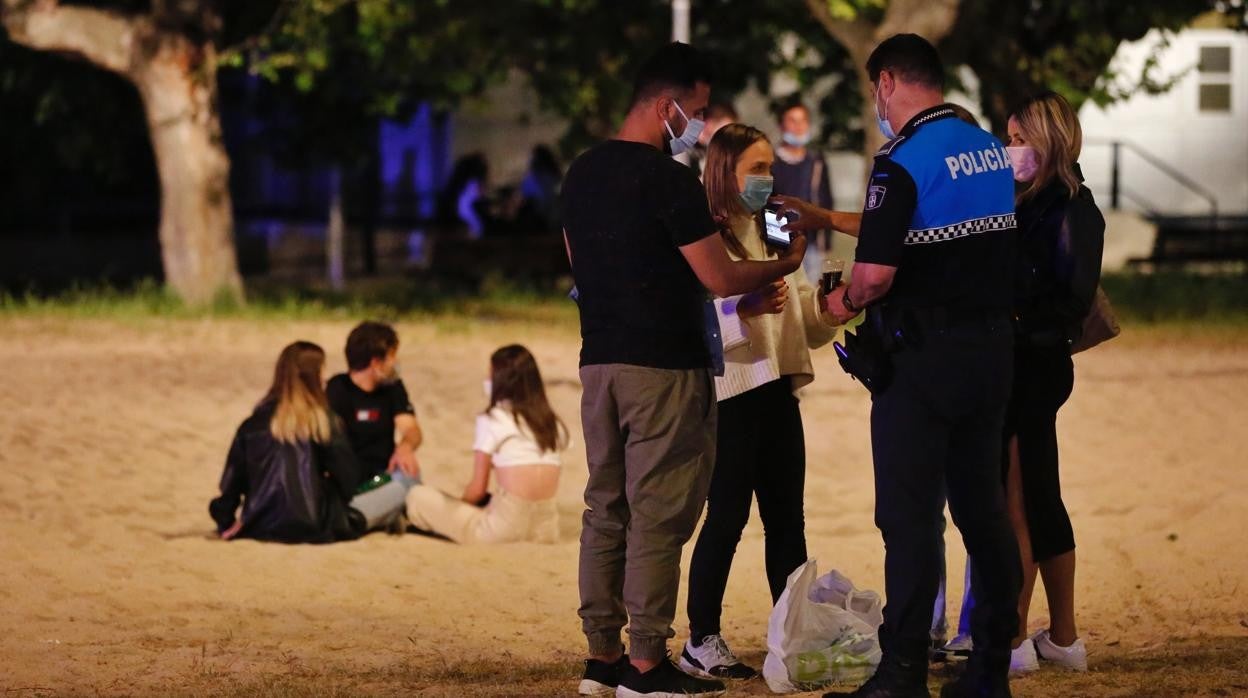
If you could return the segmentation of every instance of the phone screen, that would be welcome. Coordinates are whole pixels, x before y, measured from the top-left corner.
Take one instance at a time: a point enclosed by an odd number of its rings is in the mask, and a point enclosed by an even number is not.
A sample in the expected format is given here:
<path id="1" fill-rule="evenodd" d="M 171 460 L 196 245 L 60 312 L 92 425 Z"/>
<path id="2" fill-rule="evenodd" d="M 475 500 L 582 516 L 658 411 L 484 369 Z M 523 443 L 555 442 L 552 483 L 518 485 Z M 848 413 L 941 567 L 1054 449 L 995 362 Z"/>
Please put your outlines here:
<path id="1" fill-rule="evenodd" d="M 782 230 L 782 227 L 788 223 L 787 219 L 770 210 L 764 210 L 764 216 L 766 232 L 766 239 L 771 244 L 786 247 L 791 244 L 791 237 L 789 233 Z"/>

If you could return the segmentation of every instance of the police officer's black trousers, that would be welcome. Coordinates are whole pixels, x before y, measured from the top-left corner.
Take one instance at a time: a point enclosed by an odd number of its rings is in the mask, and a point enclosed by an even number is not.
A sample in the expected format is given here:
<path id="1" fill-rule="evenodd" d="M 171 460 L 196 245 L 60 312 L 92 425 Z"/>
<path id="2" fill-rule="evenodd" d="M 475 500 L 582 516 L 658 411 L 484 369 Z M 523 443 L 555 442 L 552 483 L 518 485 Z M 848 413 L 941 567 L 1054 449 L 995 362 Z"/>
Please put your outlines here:
<path id="1" fill-rule="evenodd" d="M 971 622 L 975 651 L 972 667 L 1004 678 L 1018 621 L 1016 604 L 1021 583 L 1021 566 L 1016 541 L 1006 513 L 1000 469 L 1001 437 L 1012 372 L 1012 336 L 1007 321 L 971 323 L 951 329 L 924 328 L 919 348 L 906 347 L 892 355 L 896 376 L 886 390 L 874 396 L 871 420 L 876 493 L 876 521 L 886 545 L 886 605 L 879 639 L 887 659 L 926 664 L 931 616 L 942 564 L 940 542 L 944 495 L 972 559 L 976 606 Z"/>

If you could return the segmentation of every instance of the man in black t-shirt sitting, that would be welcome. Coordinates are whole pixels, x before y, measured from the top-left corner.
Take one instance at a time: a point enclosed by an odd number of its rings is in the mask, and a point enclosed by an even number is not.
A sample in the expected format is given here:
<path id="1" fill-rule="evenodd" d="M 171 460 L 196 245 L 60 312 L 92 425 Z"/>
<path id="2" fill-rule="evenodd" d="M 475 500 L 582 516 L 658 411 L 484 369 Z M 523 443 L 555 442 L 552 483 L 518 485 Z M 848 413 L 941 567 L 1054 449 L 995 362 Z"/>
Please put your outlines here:
<path id="1" fill-rule="evenodd" d="M 397 335 L 390 325 L 374 322 L 363 322 L 351 331 L 346 344 L 347 373 L 337 375 L 330 379 L 326 390 L 331 409 L 341 418 L 349 441 L 359 463 L 361 479 L 366 485 L 373 477 L 389 475 L 395 486 L 357 496 L 351 505 L 364 512 L 370 523 L 383 524 L 393 520 L 403 510 L 403 496 L 412 485 L 420 482 L 420 469 L 414 453 L 424 438 L 406 390 L 398 374 L 397 352 L 399 343 Z"/>
<path id="2" fill-rule="evenodd" d="M 708 291 L 723 297 L 754 291 L 796 270 L 807 247 L 801 234 L 778 261 L 731 261 L 696 172 L 668 156 L 689 150 L 695 144 L 710 91 L 708 70 L 699 54 L 688 45 L 673 43 L 648 60 L 637 77 L 631 109 L 616 136 L 581 155 L 570 167 L 561 194 L 568 252 L 580 298 L 582 415 L 588 464 L 579 567 L 580 613 L 590 652 L 580 690 L 593 696 L 619 687 L 622 695 L 721 695 L 723 683 L 687 676 L 666 658 L 678 593 L 681 549 L 691 536 L 707 497 L 715 457 L 716 401 L 702 314 Z M 620 632 L 628 624 L 631 655 L 623 655 Z"/>

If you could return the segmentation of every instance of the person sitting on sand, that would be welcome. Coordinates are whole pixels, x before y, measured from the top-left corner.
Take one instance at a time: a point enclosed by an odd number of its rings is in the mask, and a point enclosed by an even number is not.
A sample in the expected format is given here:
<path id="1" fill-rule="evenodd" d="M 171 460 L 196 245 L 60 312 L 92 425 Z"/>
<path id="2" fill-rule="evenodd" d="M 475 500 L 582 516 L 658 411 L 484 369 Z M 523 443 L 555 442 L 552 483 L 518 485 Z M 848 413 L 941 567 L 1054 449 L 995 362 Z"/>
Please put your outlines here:
<path id="1" fill-rule="evenodd" d="M 323 385 L 324 351 L 314 343 L 299 341 L 284 348 L 277 362 L 272 385 L 251 416 L 240 425 L 228 454 L 220 486 L 221 494 L 208 506 L 221 538 L 228 540 L 239 537 L 290 543 L 320 543 L 358 538 L 367 528 L 365 517 L 348 505 L 357 485 L 358 467 L 346 439 L 329 408 Z M 242 515 L 236 515 L 241 501 Z"/>
<path id="2" fill-rule="evenodd" d="M 560 452 L 567 448 L 569 441 L 566 428 L 553 411 L 547 399 L 539 369 L 533 356 L 524 346 L 512 345 L 497 349 L 490 358 L 489 406 L 476 420 L 473 477 L 458 500 L 434 488 L 417 484 L 407 493 L 407 515 L 413 527 L 438 534 L 460 543 L 556 542 L 559 534 L 555 500 L 561 468 Z M 488 491 L 491 470 L 498 479 L 499 490 L 492 497 Z"/>
<path id="3" fill-rule="evenodd" d="M 348 372 L 331 377 L 326 391 L 330 406 L 345 425 L 345 431 L 361 469 L 360 480 L 368 490 L 351 503 L 366 515 L 372 529 L 394 524 L 402 512 L 406 491 L 420 480 L 420 469 L 415 453 L 424 438 L 412 404 L 399 374 L 397 355 L 399 340 L 391 325 L 368 321 L 356 326 L 348 336 L 345 349 Z"/>

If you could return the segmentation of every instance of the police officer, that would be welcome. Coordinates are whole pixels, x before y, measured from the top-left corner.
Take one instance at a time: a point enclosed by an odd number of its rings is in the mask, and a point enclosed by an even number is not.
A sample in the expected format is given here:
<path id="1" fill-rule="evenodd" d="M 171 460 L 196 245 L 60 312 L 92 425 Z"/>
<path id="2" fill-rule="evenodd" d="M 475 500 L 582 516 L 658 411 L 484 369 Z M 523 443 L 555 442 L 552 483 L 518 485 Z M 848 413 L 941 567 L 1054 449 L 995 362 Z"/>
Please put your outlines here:
<path id="1" fill-rule="evenodd" d="M 976 607 L 972 625 L 974 651 L 963 676 L 943 688 L 941 696 L 1009 696 L 1007 676 L 1021 575 L 1019 555 L 1005 509 L 1000 465 L 1003 421 L 1011 378 L 1012 334 L 1008 315 L 1015 230 L 1012 170 L 1004 146 L 987 132 L 959 120 L 943 99 L 943 67 L 934 46 L 915 34 L 893 36 L 879 45 L 867 61 L 879 126 L 889 140 L 877 154 L 867 192 L 851 282 L 828 295 L 826 308 L 844 323 L 865 309 L 868 315 L 859 333 L 873 335 L 891 367 L 891 379 L 873 386 L 871 425 L 876 494 L 876 521 L 885 541 L 886 607 L 879 637 L 884 656 L 875 676 L 851 695 L 863 698 L 927 697 L 926 678 L 931 613 L 938 586 L 944 493 L 975 567 Z M 829 225 L 829 211 L 785 202 L 801 216 L 795 227 L 807 229 Z"/>

